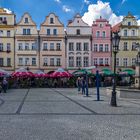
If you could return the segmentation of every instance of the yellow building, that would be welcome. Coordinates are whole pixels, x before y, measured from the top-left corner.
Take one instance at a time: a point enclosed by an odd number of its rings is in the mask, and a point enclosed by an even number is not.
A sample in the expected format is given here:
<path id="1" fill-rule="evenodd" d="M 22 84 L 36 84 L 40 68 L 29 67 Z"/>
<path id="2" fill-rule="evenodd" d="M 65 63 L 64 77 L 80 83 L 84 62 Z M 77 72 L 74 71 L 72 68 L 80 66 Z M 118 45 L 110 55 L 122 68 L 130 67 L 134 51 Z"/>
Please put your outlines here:
<path id="1" fill-rule="evenodd" d="M 1 68 L 10 72 L 14 70 L 14 49 L 15 43 L 14 32 L 15 18 L 15 14 L 6 9 L 0 8 L 0 68 Z"/>
<path id="2" fill-rule="evenodd" d="M 40 69 L 44 70 L 46 72 L 55 70 L 60 67 L 65 68 L 65 48 L 64 31 L 64 26 L 60 21 L 58 17 L 54 13 L 50 13 L 46 18 L 44 22 L 41 24 L 39 36 L 40 40 L 39 43 L 40 41 Z"/>
<path id="3" fill-rule="evenodd" d="M 134 16 L 129 13 L 128 14 L 128 15 L 124 17 L 122 22 L 119 24 L 119 28 L 120 32 L 119 33 L 121 37 L 120 43 L 119 46 L 119 51 L 117 55 L 116 62 L 117 68 L 118 70 L 122 70 L 122 71 L 127 69 L 128 70 L 134 72 L 135 67 L 135 63 L 137 52 L 138 52 L 136 48 L 136 43 L 140 41 L 140 38 L 139 27 L 136 20 Z"/>
<path id="4" fill-rule="evenodd" d="M 33 72 L 37 70 L 38 70 L 39 66 L 38 59 L 39 61 L 39 57 L 38 40 L 38 33 L 37 29 L 36 24 L 32 19 L 30 15 L 28 13 L 24 13 L 24 14 L 19 22 L 20 23 L 17 23 L 15 34 L 16 44 L 15 53 L 16 69 L 18 69 L 22 67 L 26 68 Z"/>

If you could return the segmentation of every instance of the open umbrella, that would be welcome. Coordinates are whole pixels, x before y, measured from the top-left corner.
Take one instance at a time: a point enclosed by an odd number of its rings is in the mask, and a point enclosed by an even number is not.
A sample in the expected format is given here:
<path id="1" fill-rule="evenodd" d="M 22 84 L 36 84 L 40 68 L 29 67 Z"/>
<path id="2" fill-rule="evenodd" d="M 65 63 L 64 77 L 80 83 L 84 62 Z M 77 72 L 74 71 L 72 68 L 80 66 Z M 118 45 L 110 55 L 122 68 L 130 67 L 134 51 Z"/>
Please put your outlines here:
<path id="1" fill-rule="evenodd" d="M 10 77 L 10 74 L 6 71 L 2 69 L 0 69 L 0 77 Z"/>
<path id="2" fill-rule="evenodd" d="M 71 76 L 73 75 L 68 72 L 63 70 L 65 69 L 59 68 L 57 69 L 57 70 L 49 75 L 50 77 L 54 78 L 63 77 L 61 78 L 66 77 L 73 77 Z"/>

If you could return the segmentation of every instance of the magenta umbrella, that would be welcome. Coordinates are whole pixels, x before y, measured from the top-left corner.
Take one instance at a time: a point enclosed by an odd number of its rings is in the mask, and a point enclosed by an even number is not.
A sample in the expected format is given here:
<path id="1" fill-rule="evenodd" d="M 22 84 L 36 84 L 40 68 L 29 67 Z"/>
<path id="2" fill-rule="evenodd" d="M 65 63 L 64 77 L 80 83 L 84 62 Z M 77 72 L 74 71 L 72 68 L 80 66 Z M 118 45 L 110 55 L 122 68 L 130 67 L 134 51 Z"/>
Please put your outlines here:
<path id="1" fill-rule="evenodd" d="M 57 68 L 59 69 L 49 75 L 51 78 L 59 78 L 57 77 L 61 78 L 66 77 L 69 78 L 67 77 L 72 77 L 72 74 L 68 73 L 70 72 L 65 71 L 61 68 Z"/>

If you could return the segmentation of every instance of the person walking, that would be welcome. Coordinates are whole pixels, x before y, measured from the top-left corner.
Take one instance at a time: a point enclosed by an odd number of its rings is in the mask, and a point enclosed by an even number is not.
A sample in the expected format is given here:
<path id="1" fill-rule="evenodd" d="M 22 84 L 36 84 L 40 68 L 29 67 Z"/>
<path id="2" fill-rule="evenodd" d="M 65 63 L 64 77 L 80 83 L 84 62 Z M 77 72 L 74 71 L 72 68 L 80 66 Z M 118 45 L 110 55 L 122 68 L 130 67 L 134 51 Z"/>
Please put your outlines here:
<path id="1" fill-rule="evenodd" d="M 81 80 L 82 86 L 82 94 L 85 94 L 85 87 L 86 81 L 84 77 L 82 77 L 82 82 Z"/>
<path id="2" fill-rule="evenodd" d="M 5 93 L 6 93 L 7 87 L 8 82 L 7 82 L 6 78 L 4 78 L 2 84 L 4 92 Z"/>
<path id="3" fill-rule="evenodd" d="M 78 77 L 76 83 L 76 84 L 78 88 L 78 93 L 80 93 L 81 89 L 81 77 Z"/>

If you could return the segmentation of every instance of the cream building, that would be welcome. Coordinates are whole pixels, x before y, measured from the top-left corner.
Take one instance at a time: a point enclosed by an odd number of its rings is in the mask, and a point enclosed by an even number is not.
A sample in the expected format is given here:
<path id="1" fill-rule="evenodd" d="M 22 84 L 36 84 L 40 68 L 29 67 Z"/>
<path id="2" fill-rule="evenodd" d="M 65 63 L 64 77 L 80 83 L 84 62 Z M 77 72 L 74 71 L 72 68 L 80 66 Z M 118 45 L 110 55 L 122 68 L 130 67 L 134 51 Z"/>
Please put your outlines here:
<path id="1" fill-rule="evenodd" d="M 1 8 L 0 9 L 0 68 L 1 68 L 10 72 L 14 70 L 14 48 L 15 44 L 14 33 L 15 17 L 15 14 L 5 9 Z"/>
<path id="2" fill-rule="evenodd" d="M 46 18 L 44 22 L 41 24 L 39 36 L 40 48 L 40 69 L 44 70 L 44 72 L 53 71 L 60 67 L 65 68 L 65 48 L 64 31 L 64 26 L 60 21 L 58 17 L 54 13 L 50 13 Z"/>
<path id="3" fill-rule="evenodd" d="M 15 34 L 16 43 L 15 52 L 15 58 L 16 64 L 15 62 L 16 68 L 17 69 L 23 67 L 29 69 L 29 70 L 34 72 L 34 71 L 38 70 L 39 66 L 39 56 L 38 39 L 38 33 L 37 28 L 35 23 L 32 19 L 30 15 L 28 13 L 24 13 L 24 14 L 19 22 L 16 27 Z"/>
<path id="4" fill-rule="evenodd" d="M 120 33 L 119 33 L 121 37 L 121 38 L 119 46 L 119 51 L 117 55 L 116 61 L 117 69 L 122 70 L 122 71 L 128 69 L 126 70 L 134 71 L 135 67 L 136 56 L 138 51 L 137 51 L 136 47 L 136 43 L 139 42 L 140 42 L 140 38 L 139 27 L 136 20 L 134 16 L 129 13 L 128 14 L 128 15 L 123 18 L 123 20 L 119 26 Z"/>
<path id="5" fill-rule="evenodd" d="M 91 52 L 92 40 L 91 35 L 92 35 L 91 31 L 91 27 L 83 21 L 81 16 L 78 14 L 77 13 L 72 21 L 71 19 L 68 23 L 66 31 L 67 33 L 67 44 L 66 48 L 67 60 L 67 69 L 72 71 L 77 70 L 77 69 L 91 66 Z"/>

